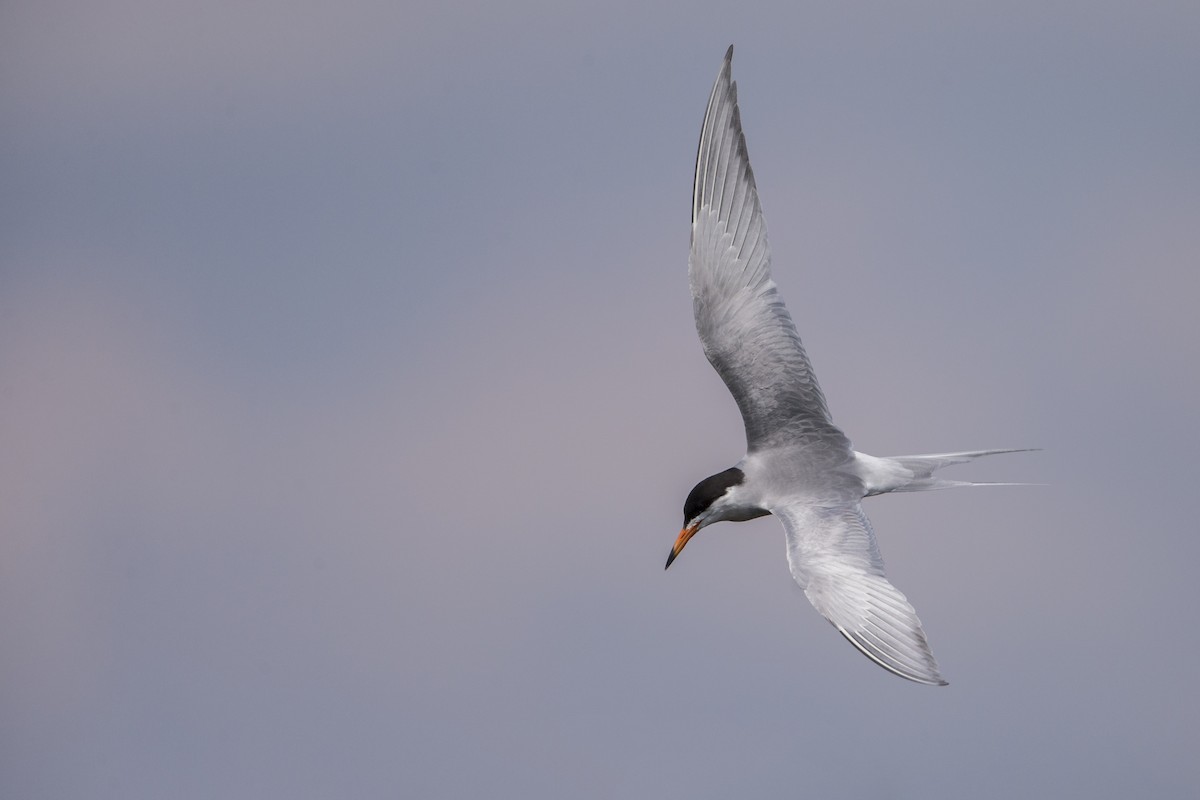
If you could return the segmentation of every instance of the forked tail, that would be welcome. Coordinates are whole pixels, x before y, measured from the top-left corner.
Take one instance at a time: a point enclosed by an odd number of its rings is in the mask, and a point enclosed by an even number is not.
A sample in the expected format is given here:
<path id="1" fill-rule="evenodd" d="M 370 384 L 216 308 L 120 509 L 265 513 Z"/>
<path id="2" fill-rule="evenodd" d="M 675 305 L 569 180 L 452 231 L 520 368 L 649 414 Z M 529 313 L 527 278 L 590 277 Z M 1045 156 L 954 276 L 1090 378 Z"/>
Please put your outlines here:
<path id="1" fill-rule="evenodd" d="M 1020 483 L 996 482 L 975 482 L 944 479 L 934 476 L 935 472 L 945 467 L 969 462 L 981 457 L 998 454 L 1034 451 L 1038 448 L 1017 448 L 881 458 L 860 453 L 856 453 L 867 496 L 889 492 L 933 490 L 967 486 L 1004 485 L 1031 485 Z"/>

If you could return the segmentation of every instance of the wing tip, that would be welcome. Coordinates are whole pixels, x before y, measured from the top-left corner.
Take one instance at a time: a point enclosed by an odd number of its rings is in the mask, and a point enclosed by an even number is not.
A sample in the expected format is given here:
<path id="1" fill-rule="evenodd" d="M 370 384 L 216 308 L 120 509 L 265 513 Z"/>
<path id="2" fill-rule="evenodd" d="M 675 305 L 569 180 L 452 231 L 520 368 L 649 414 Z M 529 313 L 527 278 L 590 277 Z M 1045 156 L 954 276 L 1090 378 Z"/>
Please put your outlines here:
<path id="1" fill-rule="evenodd" d="M 863 642 L 835 622 L 834 627 L 857 649 L 875 663 L 886 670 L 902 678 L 920 684 L 934 686 L 948 686 L 949 682 L 942 677 L 931 653 L 926 650 L 925 655 L 929 662 L 926 666 L 927 672 L 923 673 L 908 669 L 903 669 L 884 660 Z"/>

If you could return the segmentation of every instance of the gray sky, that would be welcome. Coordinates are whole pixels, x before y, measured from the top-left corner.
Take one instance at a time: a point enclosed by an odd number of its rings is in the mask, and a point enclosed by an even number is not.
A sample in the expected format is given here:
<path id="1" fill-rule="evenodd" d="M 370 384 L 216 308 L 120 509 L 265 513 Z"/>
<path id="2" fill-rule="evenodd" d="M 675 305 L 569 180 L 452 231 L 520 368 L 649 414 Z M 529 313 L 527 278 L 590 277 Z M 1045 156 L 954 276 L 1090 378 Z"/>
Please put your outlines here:
<path id="1" fill-rule="evenodd" d="M 1195 513 L 1200 277 L 1200 8 L 1194 3 L 774 3 L 607 3 L 17 2 L 0 12 L 0 796 L 17 798 L 838 797 L 1188 796 L 1200 782 Z M 909 685 L 867 662 L 811 609 L 787 572 L 781 529 L 773 519 L 706 529 L 667 574 L 661 571 L 691 485 L 739 459 L 745 444 L 736 408 L 695 341 L 686 275 L 692 160 L 706 96 L 730 41 L 748 141 L 771 234 L 775 271 L 838 421 L 862 450 L 880 455 L 994 447 L 1045 447 L 958 470 L 957 477 L 1051 485 L 883 497 L 867 501 L 892 578 L 917 606 L 950 687 Z"/>

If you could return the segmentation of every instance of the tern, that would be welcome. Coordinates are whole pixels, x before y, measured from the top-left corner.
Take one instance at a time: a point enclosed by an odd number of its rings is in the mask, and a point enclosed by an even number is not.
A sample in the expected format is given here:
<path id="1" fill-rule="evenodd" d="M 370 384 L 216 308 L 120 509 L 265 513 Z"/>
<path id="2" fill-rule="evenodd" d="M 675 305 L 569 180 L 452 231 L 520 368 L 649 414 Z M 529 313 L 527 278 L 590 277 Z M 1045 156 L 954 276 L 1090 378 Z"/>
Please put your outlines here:
<path id="1" fill-rule="evenodd" d="M 745 424 L 747 453 L 735 466 L 704 479 L 693 488 L 684 504 L 684 524 L 665 564 L 668 569 L 698 531 L 719 521 L 745 521 L 772 513 L 784 526 L 790 572 L 814 607 L 856 648 L 880 666 L 910 681 L 946 686 L 913 606 L 887 579 L 874 532 L 861 504 L 862 498 L 883 493 L 984 485 L 935 477 L 936 470 L 992 454 L 1022 452 L 1021 448 L 882 458 L 856 452 L 847 436 L 834 424 L 801 339 L 772 278 L 764 219 L 742 130 L 735 83 L 731 80 L 732 45 L 726 54 L 707 104 L 696 159 L 689 268 L 695 323 L 706 356 L 735 398 Z"/>

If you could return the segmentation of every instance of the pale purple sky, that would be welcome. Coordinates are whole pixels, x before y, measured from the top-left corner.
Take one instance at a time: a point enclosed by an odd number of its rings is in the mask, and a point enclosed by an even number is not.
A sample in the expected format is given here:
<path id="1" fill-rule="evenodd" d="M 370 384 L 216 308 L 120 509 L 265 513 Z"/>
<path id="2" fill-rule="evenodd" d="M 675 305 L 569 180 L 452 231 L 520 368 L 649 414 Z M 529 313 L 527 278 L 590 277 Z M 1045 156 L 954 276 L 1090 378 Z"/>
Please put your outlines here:
<path id="1" fill-rule="evenodd" d="M 770 3 L 603 3 L 17 2 L 0 9 L 0 769 L 3 798 L 576 798 L 1190 796 L 1200 786 L 1195 493 L 1200 383 L 1200 7 L 1193 3 Z M 876 498 L 867 502 L 893 580 L 916 605 L 950 686 L 939 690 L 903 682 L 866 661 L 811 609 L 787 572 L 781 527 L 772 519 L 705 529 L 667 574 L 661 570 L 691 485 L 738 460 L 745 444 L 736 408 L 695 341 L 686 273 L 692 161 L 704 103 L 728 43 L 771 238 L 776 278 L 804 337 L 835 416 L 861 450 L 881 455 L 992 447 L 1045 447 L 958 470 L 956 477 L 1050 484 Z"/>

